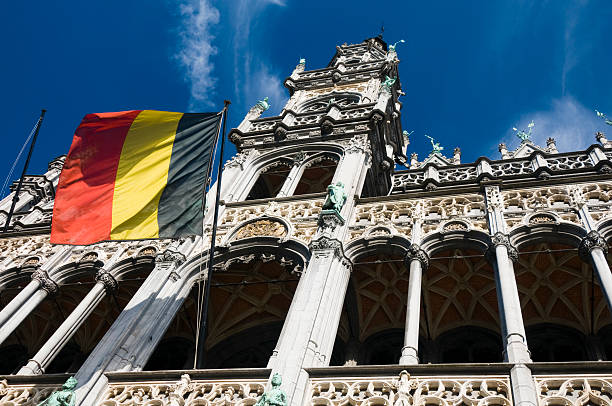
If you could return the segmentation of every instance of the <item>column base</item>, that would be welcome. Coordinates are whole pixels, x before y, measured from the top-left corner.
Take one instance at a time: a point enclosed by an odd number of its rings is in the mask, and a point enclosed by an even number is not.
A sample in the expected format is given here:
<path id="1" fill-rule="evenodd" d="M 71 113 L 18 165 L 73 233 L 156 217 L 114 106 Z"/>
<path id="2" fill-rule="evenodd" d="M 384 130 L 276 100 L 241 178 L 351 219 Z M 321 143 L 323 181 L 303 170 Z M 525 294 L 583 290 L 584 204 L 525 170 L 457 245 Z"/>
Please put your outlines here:
<path id="1" fill-rule="evenodd" d="M 512 389 L 513 400 L 513 404 L 517 406 L 538 406 L 538 397 L 533 377 L 529 368 L 523 364 L 517 364 L 510 370 L 510 377 Z"/>
<path id="2" fill-rule="evenodd" d="M 419 365 L 418 351 L 415 347 L 406 346 L 402 348 L 402 354 L 400 358 L 399 363 L 401 365 Z"/>

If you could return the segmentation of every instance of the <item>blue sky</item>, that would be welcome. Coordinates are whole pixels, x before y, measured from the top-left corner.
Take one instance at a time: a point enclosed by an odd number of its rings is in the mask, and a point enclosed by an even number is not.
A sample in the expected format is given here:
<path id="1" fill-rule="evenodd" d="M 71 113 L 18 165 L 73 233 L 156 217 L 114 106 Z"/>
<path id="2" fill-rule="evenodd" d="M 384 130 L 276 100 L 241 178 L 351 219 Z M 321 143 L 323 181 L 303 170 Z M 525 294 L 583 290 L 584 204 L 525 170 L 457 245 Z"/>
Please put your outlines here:
<path id="1" fill-rule="evenodd" d="M 407 1 L 396 2 L 295 0 L 151 0 L 147 1 L 113 0 L 98 2 L 64 0 L 60 2 L 10 2 L 4 4 L 0 36 L 4 58 L 0 66 L 1 112 L 4 124 L 0 157 L 0 176 L 3 180 L 42 108 L 48 109 L 29 173 L 43 173 L 49 160 L 68 151 L 74 129 L 86 113 L 135 109 L 182 111 L 213 111 L 221 109 L 225 98 L 232 100 L 229 126 L 236 126 L 252 104 L 267 95 L 273 104 L 267 115 L 278 115 L 289 94 L 281 85 L 301 57 L 307 58 L 307 69 L 323 68 L 334 54 L 335 46 L 344 42 L 355 43 L 378 34 L 384 22 L 384 38 L 391 43 L 403 38 L 407 42 L 398 46 L 400 78 L 404 92 L 402 115 L 404 129 L 414 130 L 409 150 L 422 158 L 431 150 L 425 132 L 440 141 L 448 154 L 459 145 L 464 163 L 483 155 L 498 159 L 497 144 L 506 141 L 511 148 L 519 145 L 510 128 L 535 121 L 535 140 L 543 145 L 547 137 L 554 136 L 561 151 L 583 148 L 595 142 L 593 132 L 607 128 L 594 114 L 595 107 L 612 117 L 612 1 L 604 0 Z M 14 177 L 22 171 L 20 162 Z"/>

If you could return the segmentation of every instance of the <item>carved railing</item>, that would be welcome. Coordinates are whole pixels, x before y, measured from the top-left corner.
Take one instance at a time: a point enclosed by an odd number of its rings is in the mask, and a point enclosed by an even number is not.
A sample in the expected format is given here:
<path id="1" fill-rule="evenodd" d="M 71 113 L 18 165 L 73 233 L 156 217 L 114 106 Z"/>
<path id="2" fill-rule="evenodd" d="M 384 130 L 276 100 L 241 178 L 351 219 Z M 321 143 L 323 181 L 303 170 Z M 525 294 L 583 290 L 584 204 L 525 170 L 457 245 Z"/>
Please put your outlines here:
<path id="1" fill-rule="evenodd" d="M 311 380 L 311 386 L 310 405 L 407 405 L 462 405 L 479 406 L 492 405 L 509 406 L 513 404 L 508 376 L 465 377 L 457 376 L 442 377 L 436 376 L 411 377 L 404 370 L 399 377 L 388 377 L 357 379 L 352 378 L 342 379 L 333 379 L 319 378 Z"/>
<path id="2" fill-rule="evenodd" d="M 110 382 L 99 406 L 124 406 L 143 405 L 168 406 L 214 405 L 241 406 L 247 406 L 254 405 L 265 390 L 267 378 L 251 379 L 234 379 L 228 380 L 206 379 L 193 379 L 185 373 L 178 381 L 164 380 L 137 382 Z M 133 373 L 131 379 L 135 379 Z"/>
<path id="3" fill-rule="evenodd" d="M 435 165 L 428 165 L 423 168 L 399 171 L 394 174 L 392 194 L 401 193 L 411 189 L 421 188 L 432 183 L 442 186 L 449 186 L 457 184 L 467 184 L 481 178 L 496 179 L 508 179 L 526 177 L 537 177 L 542 178 L 569 173 L 606 173 L 610 171 L 612 166 L 611 155 L 609 151 L 603 152 L 597 144 L 583 152 L 544 155 L 540 153 L 533 154 L 529 157 L 488 162 L 483 159 L 471 164 L 454 165 L 443 167 L 439 167 Z"/>
<path id="4" fill-rule="evenodd" d="M 561 376 L 535 376 L 536 387 L 541 405 L 612 405 L 612 375 L 607 375 L 583 375 Z"/>
<path id="5" fill-rule="evenodd" d="M 34 383 L 14 384 L 9 384 L 6 379 L 0 380 L 0 406 L 35 406 L 46 399 L 51 393 L 61 387 L 61 383 L 54 384 L 50 383 L 32 384 Z"/>

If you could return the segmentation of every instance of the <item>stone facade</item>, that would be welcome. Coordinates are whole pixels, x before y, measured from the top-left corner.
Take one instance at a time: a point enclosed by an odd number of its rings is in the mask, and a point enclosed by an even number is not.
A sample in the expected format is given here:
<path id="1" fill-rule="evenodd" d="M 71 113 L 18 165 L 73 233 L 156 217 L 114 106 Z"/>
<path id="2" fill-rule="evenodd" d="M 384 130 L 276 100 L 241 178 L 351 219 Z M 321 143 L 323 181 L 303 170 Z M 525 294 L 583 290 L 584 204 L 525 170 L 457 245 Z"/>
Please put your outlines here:
<path id="1" fill-rule="evenodd" d="M 51 246 L 48 239 L 54 196 L 63 158 L 52 161 L 45 175 L 27 177 L 8 231 L 0 237 L 0 363 L 0 405 L 36 405 L 73 373 L 78 380 L 77 405 L 181 405 L 214 404 L 252 405 L 265 390 L 273 373 L 281 373 L 290 405 L 529 404 L 610 404 L 612 400 L 612 281 L 607 250 L 612 233 L 612 148 L 604 137 L 584 151 L 558 152 L 552 139 L 542 148 L 526 138 L 515 152 L 500 144 L 501 159 L 480 158 L 474 163 L 461 163 L 458 147 L 450 159 L 435 151 L 420 162 L 416 153 L 407 158 L 408 138 L 401 129 L 401 92 L 396 51 L 377 37 L 352 45 L 340 45 L 327 68 L 308 70 L 302 60 L 284 82 L 291 97 L 278 116 L 261 117 L 268 103 L 258 103 L 229 135 L 239 152 L 225 164 L 211 290 L 208 334 L 205 338 L 205 369 L 193 369 L 195 342 L 206 274 L 213 210 L 205 213 L 204 238 L 99 243 L 88 246 Z M 328 184 L 341 182 L 348 199 L 337 214 L 322 210 Z M 5 221 L 12 194 L 0 202 L 0 226 Z"/>

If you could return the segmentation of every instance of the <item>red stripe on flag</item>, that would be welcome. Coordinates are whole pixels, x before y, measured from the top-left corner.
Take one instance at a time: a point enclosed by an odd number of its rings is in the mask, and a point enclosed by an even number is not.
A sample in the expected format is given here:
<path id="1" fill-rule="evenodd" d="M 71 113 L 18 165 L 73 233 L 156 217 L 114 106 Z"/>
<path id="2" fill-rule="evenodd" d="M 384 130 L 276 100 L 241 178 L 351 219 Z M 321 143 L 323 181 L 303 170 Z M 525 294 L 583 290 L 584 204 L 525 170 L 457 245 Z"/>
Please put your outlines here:
<path id="1" fill-rule="evenodd" d="M 110 239 L 112 220 L 112 206 L 116 175 L 120 156 L 127 133 L 134 120 L 142 110 L 120 112 L 89 114 L 85 116 L 75 132 L 72 144 L 61 174 L 56 193 L 52 221 L 51 242 L 59 244 L 90 244 L 98 241 Z"/>

